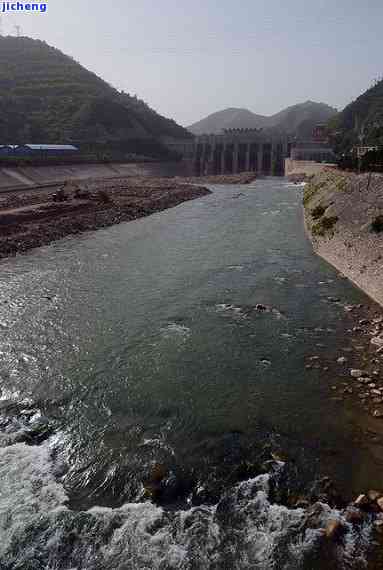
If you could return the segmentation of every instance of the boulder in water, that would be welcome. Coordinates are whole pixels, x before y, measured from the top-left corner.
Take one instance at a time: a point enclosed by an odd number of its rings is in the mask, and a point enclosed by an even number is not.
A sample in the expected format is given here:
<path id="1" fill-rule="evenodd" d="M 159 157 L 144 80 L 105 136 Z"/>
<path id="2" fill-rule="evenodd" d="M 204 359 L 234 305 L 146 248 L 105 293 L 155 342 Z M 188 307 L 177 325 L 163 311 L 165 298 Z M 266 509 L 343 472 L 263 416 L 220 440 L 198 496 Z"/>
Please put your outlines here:
<path id="1" fill-rule="evenodd" d="M 376 490 L 369 490 L 367 494 L 368 497 L 370 501 L 374 502 L 381 498 L 383 494 L 380 492 Z"/>
<path id="2" fill-rule="evenodd" d="M 345 513 L 345 519 L 348 523 L 355 524 L 360 524 L 364 521 L 365 517 L 364 513 L 360 510 L 355 508 L 349 507 Z"/>
<path id="3" fill-rule="evenodd" d="M 325 534 L 326 538 L 333 540 L 335 540 L 341 536 L 345 531 L 345 528 L 343 524 L 340 520 L 330 520 L 327 525 L 325 529 Z"/>
<path id="4" fill-rule="evenodd" d="M 358 498 L 354 501 L 354 505 L 359 508 L 365 508 L 369 506 L 370 502 L 367 496 L 368 495 L 362 494 L 357 497 Z"/>

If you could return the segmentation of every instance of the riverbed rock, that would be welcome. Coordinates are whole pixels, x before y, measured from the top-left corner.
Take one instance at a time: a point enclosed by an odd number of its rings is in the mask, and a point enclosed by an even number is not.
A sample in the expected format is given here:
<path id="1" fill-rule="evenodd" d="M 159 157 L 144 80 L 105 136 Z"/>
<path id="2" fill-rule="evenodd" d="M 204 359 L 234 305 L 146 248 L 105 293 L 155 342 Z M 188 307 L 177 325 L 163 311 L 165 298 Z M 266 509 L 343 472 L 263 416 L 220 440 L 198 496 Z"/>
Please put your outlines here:
<path id="1" fill-rule="evenodd" d="M 377 398 L 373 398 L 372 401 L 375 404 L 379 404 L 383 403 L 383 399 L 380 397 L 375 397 Z"/>
<path id="2" fill-rule="evenodd" d="M 383 411 L 381 410 L 375 409 L 377 410 L 374 410 L 372 414 L 374 416 L 372 417 L 378 418 L 382 418 L 383 416 Z"/>
<path id="3" fill-rule="evenodd" d="M 383 497 L 379 497 L 376 501 L 377 504 L 380 510 L 383 511 Z"/>
<path id="4" fill-rule="evenodd" d="M 325 529 L 325 537 L 331 540 L 334 540 L 340 537 L 345 531 L 345 529 L 343 523 L 339 520 L 330 520 L 327 525 Z"/>
<path id="5" fill-rule="evenodd" d="M 358 377 L 358 382 L 362 383 L 366 385 L 371 383 L 371 378 L 367 377 L 360 377 L 359 379 Z"/>
<path id="6" fill-rule="evenodd" d="M 355 378 L 361 378 L 363 375 L 364 374 L 362 370 L 358 369 L 351 369 L 350 371 L 350 375 Z"/>
<path id="7" fill-rule="evenodd" d="M 297 498 L 293 499 L 292 504 L 294 508 L 308 509 L 310 506 L 310 502 L 304 497 L 295 497 Z"/>
<path id="8" fill-rule="evenodd" d="M 358 498 L 354 501 L 354 505 L 359 508 L 367 508 L 370 503 L 369 499 L 368 499 L 367 495 L 363 494 L 362 494 L 357 497 Z"/>
<path id="9" fill-rule="evenodd" d="M 370 501 L 374 502 L 378 500 L 378 499 L 382 497 L 383 493 L 379 491 L 375 490 L 369 490 L 367 494 L 368 497 Z"/>
<path id="10" fill-rule="evenodd" d="M 337 359 L 337 363 L 339 364 L 342 364 L 343 365 L 347 363 L 347 358 L 343 356 L 344 357 L 340 357 Z"/>
<path id="11" fill-rule="evenodd" d="M 364 521 L 365 517 L 365 514 L 359 509 L 351 507 L 349 507 L 345 513 L 345 518 L 346 522 L 348 522 L 352 524 L 360 524 Z"/>
<path id="12" fill-rule="evenodd" d="M 383 347 L 383 336 L 376 336 L 372 338 L 370 342 L 375 346 L 382 347 Z"/>

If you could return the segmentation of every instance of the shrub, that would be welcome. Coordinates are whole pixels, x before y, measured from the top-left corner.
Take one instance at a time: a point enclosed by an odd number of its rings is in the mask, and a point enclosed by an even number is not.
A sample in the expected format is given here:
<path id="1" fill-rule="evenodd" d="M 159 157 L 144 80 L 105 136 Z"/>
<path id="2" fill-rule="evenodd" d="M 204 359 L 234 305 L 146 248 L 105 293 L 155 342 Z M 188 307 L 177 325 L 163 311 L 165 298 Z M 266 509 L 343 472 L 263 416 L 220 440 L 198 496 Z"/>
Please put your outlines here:
<path id="1" fill-rule="evenodd" d="M 311 215 L 313 219 L 317 219 L 321 217 L 325 212 L 326 208 L 323 205 L 319 204 L 311 210 Z"/>
<path id="2" fill-rule="evenodd" d="M 324 217 L 315 224 L 313 225 L 312 230 L 313 235 L 324 236 L 328 231 L 332 229 L 337 222 L 339 217 L 335 216 L 330 216 L 332 217 Z"/>
<path id="3" fill-rule="evenodd" d="M 341 178 L 337 180 L 335 184 L 336 189 L 341 192 L 346 192 L 347 190 L 347 181 L 345 178 Z"/>
<path id="4" fill-rule="evenodd" d="M 310 183 L 306 185 L 304 189 L 303 204 L 307 206 L 308 203 L 315 194 L 319 189 L 319 187 L 312 182 L 310 182 Z"/>
<path id="5" fill-rule="evenodd" d="M 374 233 L 379 233 L 383 231 L 383 215 L 379 215 L 372 221 L 371 226 L 371 231 L 376 232 Z"/>

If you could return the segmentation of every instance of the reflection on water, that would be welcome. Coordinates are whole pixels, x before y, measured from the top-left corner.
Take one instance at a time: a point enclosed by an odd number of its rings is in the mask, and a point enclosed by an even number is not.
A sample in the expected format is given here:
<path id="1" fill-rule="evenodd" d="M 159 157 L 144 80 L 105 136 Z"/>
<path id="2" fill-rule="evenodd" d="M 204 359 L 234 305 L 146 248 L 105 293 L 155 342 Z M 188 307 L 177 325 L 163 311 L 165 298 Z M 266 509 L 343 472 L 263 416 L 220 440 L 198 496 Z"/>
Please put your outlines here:
<path id="1" fill-rule="evenodd" d="M 301 189 L 274 178 L 241 188 L 215 187 L 212 195 L 150 217 L 61 242 L 0 264 L 0 377 L 2 393 L 0 455 L 0 532 L 4 534 L 0 557 L 3 568 L 49 567 L 66 568 L 265 568 L 317 568 L 361 567 L 372 526 L 367 519 L 357 534 L 350 528 L 338 552 L 321 548 L 321 528 L 331 517 L 341 518 L 336 495 L 315 486 L 327 474 L 346 500 L 359 489 L 379 484 L 380 472 L 366 448 L 354 444 L 355 429 L 345 408 L 330 397 L 330 377 L 350 320 L 342 304 L 363 302 L 364 296 L 313 254 L 304 236 L 301 218 Z M 308 525 L 305 509 L 296 506 L 302 496 L 311 504 L 321 497 L 329 501 Z M 306 358 L 316 357 L 324 364 L 315 376 L 305 368 Z M 330 296 L 342 299 L 340 303 L 327 302 Z"/>

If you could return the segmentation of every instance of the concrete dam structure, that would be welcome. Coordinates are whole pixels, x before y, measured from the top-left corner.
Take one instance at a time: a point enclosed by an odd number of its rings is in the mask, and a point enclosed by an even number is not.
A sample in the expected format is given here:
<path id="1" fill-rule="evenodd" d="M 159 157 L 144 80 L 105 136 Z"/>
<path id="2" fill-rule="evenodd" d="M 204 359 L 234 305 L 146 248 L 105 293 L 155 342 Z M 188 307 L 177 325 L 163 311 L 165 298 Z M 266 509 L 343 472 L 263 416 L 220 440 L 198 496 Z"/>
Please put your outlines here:
<path id="1" fill-rule="evenodd" d="M 290 155 L 291 143 L 288 136 L 267 132 L 261 129 L 227 129 L 220 134 L 208 135 L 200 135 L 189 141 L 168 143 L 169 148 L 181 154 L 184 160 L 192 161 L 195 174 L 200 175 L 233 174 L 249 171 L 255 171 L 261 174 L 284 174 L 284 160 Z"/>

